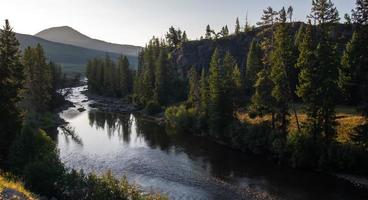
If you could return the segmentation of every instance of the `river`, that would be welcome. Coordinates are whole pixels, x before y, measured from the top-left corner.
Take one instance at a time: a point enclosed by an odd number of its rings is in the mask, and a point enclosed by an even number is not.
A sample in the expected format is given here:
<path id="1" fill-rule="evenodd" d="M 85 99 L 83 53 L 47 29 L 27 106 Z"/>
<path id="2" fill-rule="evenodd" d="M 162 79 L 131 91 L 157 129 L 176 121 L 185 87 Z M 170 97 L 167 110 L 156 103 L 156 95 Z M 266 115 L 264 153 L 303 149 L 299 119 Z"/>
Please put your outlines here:
<path id="1" fill-rule="evenodd" d="M 126 176 L 130 182 L 138 185 L 146 192 L 159 192 L 165 194 L 171 199 L 214 199 L 225 200 L 248 199 L 317 200 L 345 200 L 368 199 L 367 195 L 356 189 L 346 182 L 333 176 L 318 173 L 296 170 L 279 166 L 262 158 L 244 154 L 238 151 L 211 142 L 203 138 L 186 135 L 167 133 L 165 128 L 132 114 L 107 113 L 88 107 L 91 102 L 81 91 L 87 90 L 86 86 L 74 88 L 68 99 L 77 106 L 59 113 L 61 117 L 74 129 L 80 140 L 74 140 L 65 134 L 59 133 L 56 140 L 62 162 L 69 168 L 82 169 L 87 172 L 103 173 L 110 169 L 116 177 Z M 77 110 L 82 107 L 87 110 L 81 112 Z"/>

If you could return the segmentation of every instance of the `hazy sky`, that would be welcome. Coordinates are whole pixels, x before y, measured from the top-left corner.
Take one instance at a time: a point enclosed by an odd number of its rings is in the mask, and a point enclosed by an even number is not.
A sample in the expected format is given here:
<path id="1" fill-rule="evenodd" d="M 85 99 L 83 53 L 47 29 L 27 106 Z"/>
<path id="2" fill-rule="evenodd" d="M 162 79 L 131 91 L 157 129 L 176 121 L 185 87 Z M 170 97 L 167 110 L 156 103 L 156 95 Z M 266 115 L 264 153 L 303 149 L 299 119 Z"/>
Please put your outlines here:
<path id="1" fill-rule="evenodd" d="M 237 15 L 244 24 L 247 9 L 249 21 L 253 24 L 258 21 L 264 8 L 271 5 L 275 10 L 279 10 L 283 6 L 293 5 L 295 19 L 304 21 L 310 10 L 312 0 L 0 0 L 0 20 L 9 19 L 11 24 L 16 32 L 28 34 L 34 34 L 42 30 L 50 27 L 68 25 L 91 37 L 111 42 L 125 44 L 144 45 L 153 35 L 162 37 L 169 27 L 173 25 L 187 31 L 189 38 L 198 38 L 204 34 L 206 25 L 210 24 L 212 28 L 218 29 L 227 24 L 232 32 Z M 349 13 L 354 6 L 355 0 L 333 0 L 338 9 L 342 18 L 344 13 Z"/>

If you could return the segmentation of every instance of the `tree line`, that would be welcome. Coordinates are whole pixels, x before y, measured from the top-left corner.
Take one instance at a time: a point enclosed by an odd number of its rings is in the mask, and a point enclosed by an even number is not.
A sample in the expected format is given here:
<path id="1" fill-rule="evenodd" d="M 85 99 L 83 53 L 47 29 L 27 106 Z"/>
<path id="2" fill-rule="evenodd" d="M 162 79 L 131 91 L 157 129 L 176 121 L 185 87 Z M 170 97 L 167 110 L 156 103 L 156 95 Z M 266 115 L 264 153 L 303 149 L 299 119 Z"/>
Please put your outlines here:
<path id="1" fill-rule="evenodd" d="M 100 59 L 96 58 L 88 62 L 86 69 L 86 76 L 88 79 L 88 85 L 91 92 L 103 95 L 118 97 L 124 97 L 132 92 L 133 86 L 133 71 L 128 67 L 130 66 L 128 58 L 125 56 L 121 55 L 118 59 L 116 63 L 107 55 L 106 55 L 105 59 Z"/>

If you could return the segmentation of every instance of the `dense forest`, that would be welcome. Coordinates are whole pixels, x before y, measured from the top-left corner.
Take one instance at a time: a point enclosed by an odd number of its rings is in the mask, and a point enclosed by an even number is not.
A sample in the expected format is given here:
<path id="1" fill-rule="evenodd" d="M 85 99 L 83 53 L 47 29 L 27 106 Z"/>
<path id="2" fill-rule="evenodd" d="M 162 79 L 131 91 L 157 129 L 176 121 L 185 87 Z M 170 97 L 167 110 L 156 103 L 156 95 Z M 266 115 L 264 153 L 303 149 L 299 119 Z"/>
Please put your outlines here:
<path id="1" fill-rule="evenodd" d="M 276 11 L 270 7 L 265 9 L 257 27 L 250 26 L 247 21 L 243 28 L 237 19 L 234 33 L 230 34 L 226 25 L 218 33 L 208 25 L 204 37 L 197 41 L 190 41 L 185 32 L 171 26 L 164 39 L 153 38 L 140 53 L 138 71 L 126 73 L 120 77 L 130 74 L 133 80 L 125 87 L 133 89 L 128 92 L 118 86 L 112 88 L 119 90 L 113 94 L 120 97 L 124 93 L 127 100 L 143 108 L 149 115 L 164 111 L 167 124 L 179 131 L 205 136 L 215 141 L 258 154 L 268 155 L 278 162 L 296 167 L 332 171 L 341 171 L 367 174 L 368 125 L 367 121 L 368 99 L 367 92 L 368 76 L 367 43 L 368 39 L 367 18 L 368 6 L 366 1 L 357 0 L 355 9 L 349 14 L 344 15 L 345 25 L 340 24 L 340 16 L 332 1 L 313 0 L 311 12 L 307 17 L 307 23 L 293 22 L 293 10 L 292 6 Z M 217 43 L 221 47 L 221 42 L 215 43 L 208 66 L 203 66 L 203 60 L 191 60 L 192 66 L 179 66 L 177 59 L 183 47 L 211 41 L 219 41 L 230 40 L 239 34 L 251 40 L 246 52 L 237 52 L 235 57 L 226 48 L 216 48 Z M 361 119 L 359 123 L 349 125 L 355 127 L 345 141 L 341 141 L 339 131 L 339 117 L 336 110 L 341 106 L 347 106 L 356 110 Z M 92 75 L 87 74 L 89 87 L 93 89 L 93 85 L 118 80 L 113 77 L 108 77 L 98 68 Z M 119 70 L 112 62 L 105 70 Z M 95 74 L 103 79 L 95 80 Z M 242 53 L 243 59 L 237 59 Z"/>

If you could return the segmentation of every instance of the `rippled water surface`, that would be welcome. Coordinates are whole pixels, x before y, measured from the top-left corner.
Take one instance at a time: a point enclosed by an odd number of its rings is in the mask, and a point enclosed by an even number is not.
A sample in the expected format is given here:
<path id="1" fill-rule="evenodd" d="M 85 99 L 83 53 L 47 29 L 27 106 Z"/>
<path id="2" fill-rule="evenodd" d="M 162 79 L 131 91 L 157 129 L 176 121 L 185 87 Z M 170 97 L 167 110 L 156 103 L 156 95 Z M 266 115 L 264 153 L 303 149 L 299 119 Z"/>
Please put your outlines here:
<path id="1" fill-rule="evenodd" d="M 86 96 L 81 93 L 87 87 L 79 87 L 74 89 L 69 99 L 76 104 L 76 108 L 71 108 L 61 113 L 61 117 L 68 121 L 77 134 L 81 141 L 76 141 L 60 133 L 57 138 L 61 159 L 68 167 L 101 173 L 110 169 L 116 177 L 126 175 L 130 181 L 136 183 L 146 192 L 161 192 L 173 199 L 253 199 L 324 200 L 335 199 L 340 200 L 368 199 L 368 197 L 355 190 L 349 185 L 342 181 L 330 176 L 313 173 L 282 168 L 261 158 L 243 155 L 239 152 L 213 143 L 201 138 L 167 133 L 164 128 L 134 115 L 111 113 L 105 113 L 88 107 L 89 102 Z M 88 110 L 79 113 L 77 109 L 82 107 Z"/>

